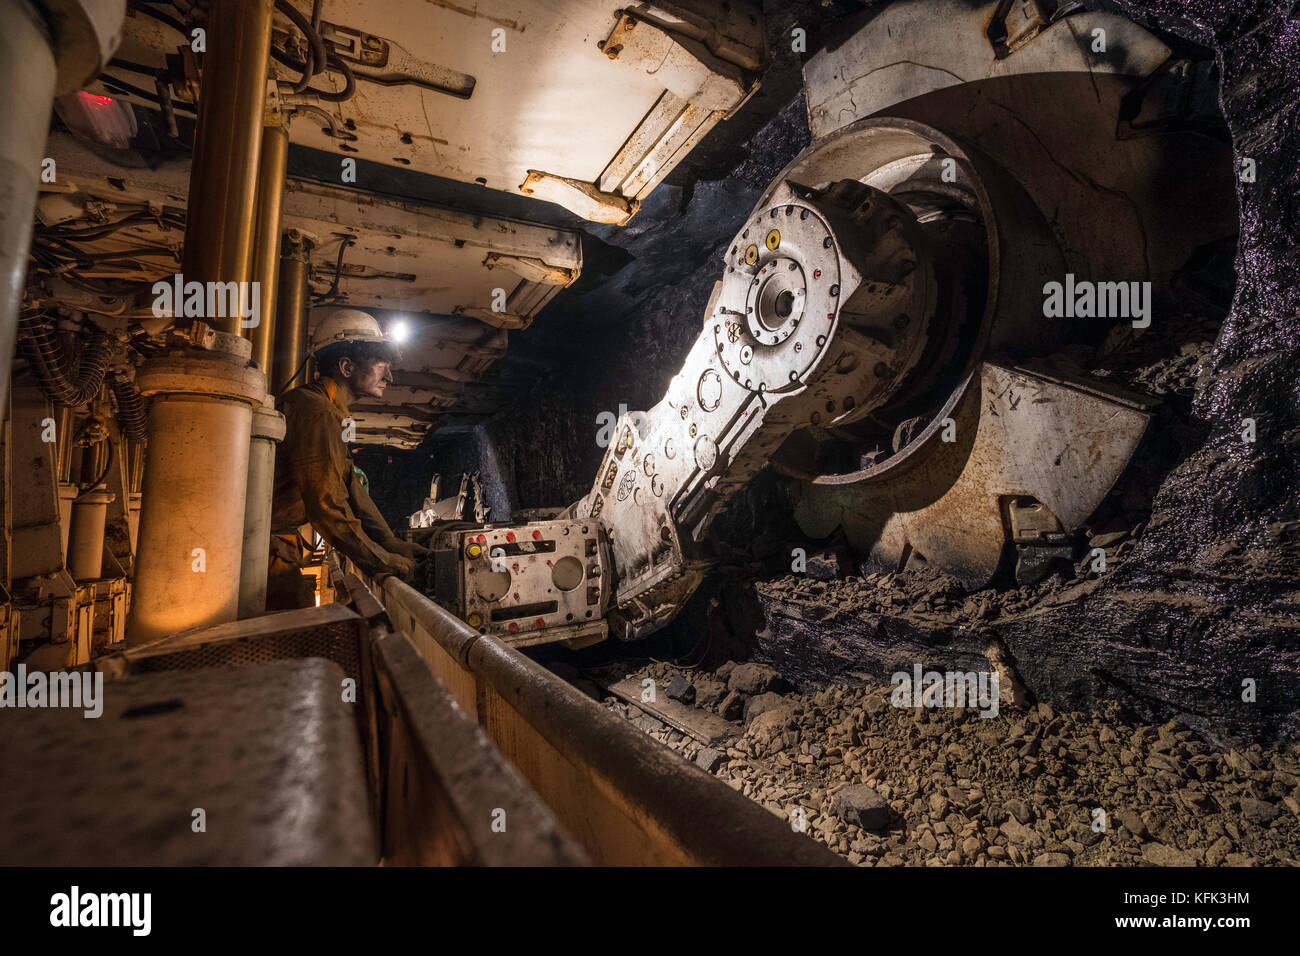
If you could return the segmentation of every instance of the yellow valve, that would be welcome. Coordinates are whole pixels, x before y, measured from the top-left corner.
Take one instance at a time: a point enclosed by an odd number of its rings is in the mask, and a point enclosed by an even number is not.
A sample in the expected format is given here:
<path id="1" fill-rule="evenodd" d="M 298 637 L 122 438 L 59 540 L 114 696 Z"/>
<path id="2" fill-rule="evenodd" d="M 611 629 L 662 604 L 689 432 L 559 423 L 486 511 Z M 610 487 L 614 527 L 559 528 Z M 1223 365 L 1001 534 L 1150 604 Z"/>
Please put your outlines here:
<path id="1" fill-rule="evenodd" d="M 746 249 L 745 256 L 745 262 L 749 265 L 754 265 L 757 263 L 759 253 L 756 245 L 752 244 Z"/>
<path id="2" fill-rule="evenodd" d="M 765 244 L 769 250 L 776 250 L 780 244 L 781 238 L 779 230 L 773 229 L 766 236 Z"/>
<path id="3" fill-rule="evenodd" d="M 476 613 L 471 613 L 467 619 L 467 623 L 472 627 L 478 628 L 482 622 L 482 618 L 480 614 Z"/>
<path id="4" fill-rule="evenodd" d="M 477 544 L 471 544 L 468 549 L 468 555 L 472 558 L 478 558 L 482 553 L 482 548 Z"/>

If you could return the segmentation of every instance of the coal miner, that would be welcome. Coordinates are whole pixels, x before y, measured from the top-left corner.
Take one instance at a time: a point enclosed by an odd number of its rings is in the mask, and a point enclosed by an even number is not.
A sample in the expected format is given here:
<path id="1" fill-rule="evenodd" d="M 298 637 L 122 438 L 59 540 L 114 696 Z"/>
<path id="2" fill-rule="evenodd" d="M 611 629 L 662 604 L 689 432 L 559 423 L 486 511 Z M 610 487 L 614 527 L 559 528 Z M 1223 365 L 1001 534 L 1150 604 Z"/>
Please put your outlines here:
<path id="1" fill-rule="evenodd" d="M 373 317 L 356 309 L 337 309 L 322 320 L 312 336 L 311 353 L 315 361 L 317 380 L 284 394 L 279 406 L 286 419 L 286 435 L 276 454 L 271 527 L 271 553 L 268 571 L 267 611 L 311 606 L 315 600 L 312 580 L 300 573 L 311 545 L 303 536 L 303 525 L 308 525 L 367 574 L 391 573 L 409 578 L 416 558 L 426 552 L 422 547 L 399 539 L 381 516 L 352 460 L 344 434 L 349 430 L 351 408 L 358 400 L 383 398 L 397 350 Z"/>

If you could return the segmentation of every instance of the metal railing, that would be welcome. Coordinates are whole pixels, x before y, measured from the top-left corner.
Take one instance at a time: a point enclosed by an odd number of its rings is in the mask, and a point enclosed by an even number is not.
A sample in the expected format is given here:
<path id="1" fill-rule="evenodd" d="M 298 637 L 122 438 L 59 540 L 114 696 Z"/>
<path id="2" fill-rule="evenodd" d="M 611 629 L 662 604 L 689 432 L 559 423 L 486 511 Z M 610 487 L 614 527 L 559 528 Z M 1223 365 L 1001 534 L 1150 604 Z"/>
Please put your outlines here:
<path id="1" fill-rule="evenodd" d="M 477 632 L 396 577 L 384 577 L 376 589 L 394 626 L 407 635 L 433 674 L 480 726 L 596 863 L 614 865 L 847 865 L 844 860 L 699 768 L 688 763 L 518 651 Z"/>

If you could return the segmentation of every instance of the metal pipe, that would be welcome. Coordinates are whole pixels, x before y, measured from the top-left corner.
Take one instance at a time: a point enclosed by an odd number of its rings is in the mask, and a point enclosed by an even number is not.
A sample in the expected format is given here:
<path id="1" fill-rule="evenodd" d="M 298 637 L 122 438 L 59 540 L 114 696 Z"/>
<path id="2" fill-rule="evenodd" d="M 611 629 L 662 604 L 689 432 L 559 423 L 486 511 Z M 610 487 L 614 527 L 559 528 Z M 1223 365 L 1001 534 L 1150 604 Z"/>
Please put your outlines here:
<path id="1" fill-rule="evenodd" d="M 287 129 L 278 123 L 263 127 L 257 194 L 257 211 L 253 263 L 253 279 L 258 297 L 260 318 L 259 324 L 250 330 L 253 344 L 253 359 L 268 375 L 271 368 L 277 305 L 277 284 L 280 255 L 280 225 L 289 139 Z"/>
<path id="2" fill-rule="evenodd" d="M 265 398 L 265 378 L 249 361 L 251 342 L 236 335 L 216 332 L 211 349 L 175 349 L 148 361 L 137 373 L 137 384 L 143 395 L 152 398 L 135 571 L 127 637 L 128 645 L 135 646 L 185 629 L 231 622 L 237 617 L 253 407 Z"/>
<path id="3" fill-rule="evenodd" d="M 75 414 L 71 406 L 57 406 L 57 481 L 62 482 L 69 482 L 71 477 L 73 452 L 76 446 L 74 438 L 75 428 Z"/>
<path id="4" fill-rule="evenodd" d="M 254 225 L 274 0 L 213 0 L 207 22 L 208 50 L 204 62 L 183 252 L 183 271 L 187 280 L 249 283 L 252 277 Z M 208 317 L 208 324 L 220 331 L 239 334 L 239 316 Z"/>
<path id="5" fill-rule="evenodd" d="M 72 506 L 68 547 L 68 571 L 77 582 L 101 578 L 107 511 L 108 507 L 117 497 L 101 485 L 78 497 Z"/>
<path id="6" fill-rule="evenodd" d="M 252 342 L 240 336 L 240 316 L 205 317 L 212 334 L 200 336 L 193 322 L 178 321 L 177 345 L 143 365 L 135 378 L 142 395 L 152 396 L 135 576 L 127 637 L 128 645 L 144 643 L 183 629 L 235 621 L 238 613 L 253 408 L 264 403 L 267 378 L 251 362 Z M 205 58 L 191 176 L 183 264 L 186 281 L 249 283 L 251 277 L 257 178 L 262 138 L 273 0 L 214 0 L 207 20 L 208 52 Z"/>
<path id="7" fill-rule="evenodd" d="M 0 0 L 0 21 L 6 25 L 0 32 L 0 86 L 5 92 L 0 101 L 0 181 L 5 182 L 4 202 L 0 204 L 0 406 L 7 402 L 19 307 L 25 287 L 38 186 L 57 73 L 52 41 L 41 17 L 27 0 Z"/>
<path id="8" fill-rule="evenodd" d="M 273 481 L 276 446 L 285 436 L 285 418 L 271 407 L 265 405 L 254 409 L 248 462 L 246 506 L 245 511 L 238 614 L 240 620 L 265 614 L 270 541 Z"/>
<path id="9" fill-rule="evenodd" d="M 285 236 L 280 260 L 276 314 L 275 342 L 271 366 L 271 392 L 278 395 L 298 371 L 306 353 L 309 300 L 308 280 L 310 243 L 305 239 L 292 233 Z M 296 384 L 304 384 L 307 380 L 300 376 Z"/>

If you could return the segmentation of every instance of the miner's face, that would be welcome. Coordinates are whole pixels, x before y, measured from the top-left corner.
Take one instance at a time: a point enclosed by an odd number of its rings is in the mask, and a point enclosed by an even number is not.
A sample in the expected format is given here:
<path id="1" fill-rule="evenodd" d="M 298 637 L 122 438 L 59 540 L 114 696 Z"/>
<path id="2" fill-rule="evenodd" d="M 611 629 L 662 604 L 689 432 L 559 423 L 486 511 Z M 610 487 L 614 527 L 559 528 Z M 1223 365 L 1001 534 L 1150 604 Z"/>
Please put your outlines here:
<path id="1" fill-rule="evenodd" d="M 367 397 L 375 399 L 382 399 L 387 385 L 392 379 L 390 362 L 385 360 L 358 363 L 345 359 L 340 365 L 340 370 L 352 391 L 358 397 Z"/>

